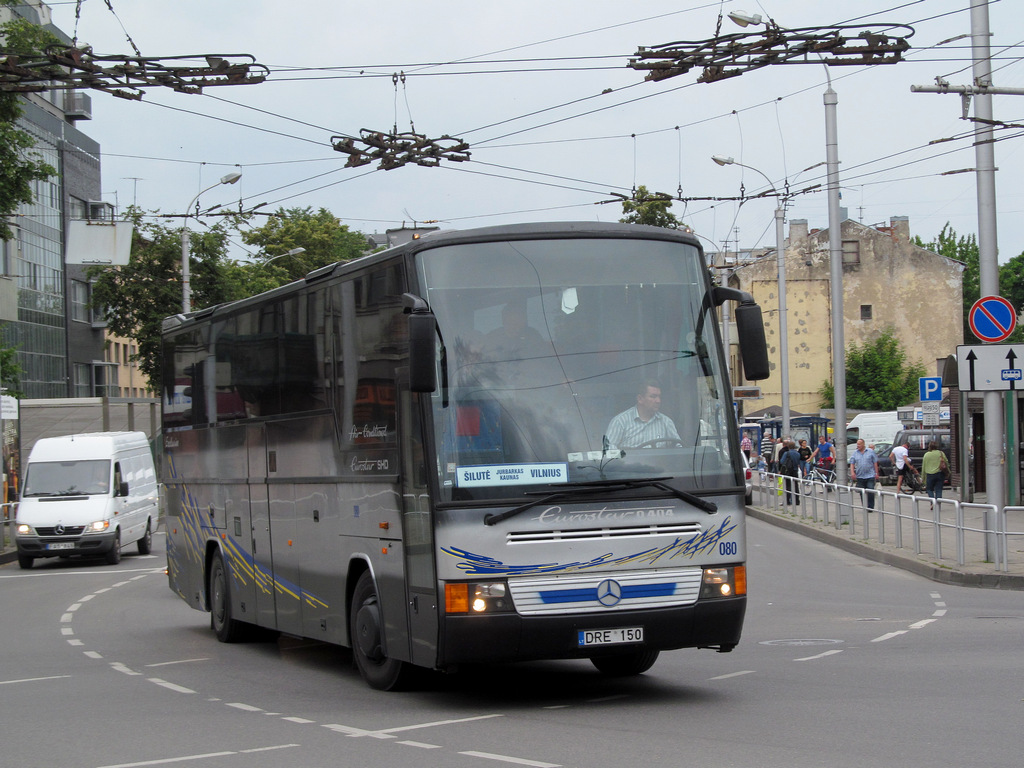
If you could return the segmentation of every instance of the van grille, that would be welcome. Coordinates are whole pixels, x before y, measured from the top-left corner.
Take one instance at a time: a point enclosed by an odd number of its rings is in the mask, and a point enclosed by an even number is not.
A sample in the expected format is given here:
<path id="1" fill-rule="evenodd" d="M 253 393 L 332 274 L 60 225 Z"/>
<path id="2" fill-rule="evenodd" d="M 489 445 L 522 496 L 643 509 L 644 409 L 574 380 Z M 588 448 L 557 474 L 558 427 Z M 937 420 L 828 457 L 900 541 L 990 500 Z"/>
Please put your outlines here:
<path id="1" fill-rule="evenodd" d="M 35 530 L 38 536 L 77 536 L 82 534 L 85 530 L 85 526 L 65 526 L 59 534 L 54 527 L 36 527 Z"/>

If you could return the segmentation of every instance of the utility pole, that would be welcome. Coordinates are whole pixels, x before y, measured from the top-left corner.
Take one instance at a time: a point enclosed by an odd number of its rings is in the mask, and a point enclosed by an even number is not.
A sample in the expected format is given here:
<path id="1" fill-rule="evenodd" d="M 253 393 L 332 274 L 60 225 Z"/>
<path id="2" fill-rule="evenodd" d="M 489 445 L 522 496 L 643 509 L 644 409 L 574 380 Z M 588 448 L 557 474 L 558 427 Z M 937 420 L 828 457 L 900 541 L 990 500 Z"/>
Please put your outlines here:
<path id="1" fill-rule="evenodd" d="M 971 0 L 971 30 L 973 65 L 973 86 L 953 86 L 939 77 L 935 86 L 911 86 L 911 92 L 960 93 L 964 106 L 964 118 L 967 118 L 970 98 L 974 96 L 975 112 L 975 167 L 977 191 L 979 267 L 980 296 L 999 296 L 999 277 L 998 260 L 992 94 L 1024 95 L 1024 88 L 993 88 L 992 81 L 988 3 L 984 0 Z M 983 393 L 984 408 L 986 493 L 988 501 L 1000 510 L 1007 504 L 1004 447 L 1005 424 L 1003 418 L 1002 395 L 994 390 Z M 986 556 L 991 558 L 995 546 L 994 535 L 986 537 Z M 986 528 L 992 531 L 993 520 L 986 520 Z"/>

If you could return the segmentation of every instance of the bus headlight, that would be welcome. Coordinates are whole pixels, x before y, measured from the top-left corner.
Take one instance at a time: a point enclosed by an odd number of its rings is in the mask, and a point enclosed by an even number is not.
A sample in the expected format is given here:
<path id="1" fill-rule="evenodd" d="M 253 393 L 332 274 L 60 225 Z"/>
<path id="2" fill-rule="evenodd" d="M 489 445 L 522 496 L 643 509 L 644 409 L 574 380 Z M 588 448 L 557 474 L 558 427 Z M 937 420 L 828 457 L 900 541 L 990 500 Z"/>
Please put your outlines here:
<path id="1" fill-rule="evenodd" d="M 701 599 L 724 597 L 730 597 L 746 595 L 746 579 L 745 566 L 738 566 L 704 568 L 700 595 Z"/>
<path id="2" fill-rule="evenodd" d="M 511 612 L 514 608 L 506 583 L 502 581 L 495 582 L 465 583 L 445 583 L 445 611 L 449 614 L 487 614 Z"/>

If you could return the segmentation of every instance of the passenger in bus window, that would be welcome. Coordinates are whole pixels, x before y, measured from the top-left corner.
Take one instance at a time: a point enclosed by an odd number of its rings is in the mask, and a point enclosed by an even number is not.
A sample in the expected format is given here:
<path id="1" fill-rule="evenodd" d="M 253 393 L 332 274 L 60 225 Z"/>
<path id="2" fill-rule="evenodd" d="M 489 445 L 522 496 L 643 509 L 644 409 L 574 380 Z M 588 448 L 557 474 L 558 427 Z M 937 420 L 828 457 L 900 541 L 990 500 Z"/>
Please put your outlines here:
<path id="1" fill-rule="evenodd" d="M 535 353 L 543 343 L 543 337 L 536 329 L 528 325 L 525 301 L 514 300 L 507 303 L 502 311 L 502 326 L 488 333 L 486 338 L 489 354 L 493 359 L 510 360 L 521 359 Z"/>
<path id="2" fill-rule="evenodd" d="M 610 421 L 605 434 L 609 446 L 619 448 L 654 447 L 659 444 L 664 445 L 681 442 L 678 432 L 672 419 L 660 412 L 661 400 L 661 387 L 657 381 L 649 380 L 642 383 L 636 395 L 636 404 L 616 416 Z"/>

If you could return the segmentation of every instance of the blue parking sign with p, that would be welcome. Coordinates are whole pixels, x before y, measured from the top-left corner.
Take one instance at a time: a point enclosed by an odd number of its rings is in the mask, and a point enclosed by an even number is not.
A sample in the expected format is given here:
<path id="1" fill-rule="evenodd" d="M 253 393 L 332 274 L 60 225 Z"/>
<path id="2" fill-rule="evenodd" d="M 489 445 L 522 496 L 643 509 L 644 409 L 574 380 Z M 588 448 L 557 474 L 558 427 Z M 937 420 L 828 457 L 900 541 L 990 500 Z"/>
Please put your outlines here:
<path id="1" fill-rule="evenodd" d="M 935 401 L 941 401 L 942 397 L 942 381 L 941 377 L 921 377 L 919 380 L 919 389 L 920 399 L 922 402 Z"/>

